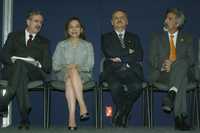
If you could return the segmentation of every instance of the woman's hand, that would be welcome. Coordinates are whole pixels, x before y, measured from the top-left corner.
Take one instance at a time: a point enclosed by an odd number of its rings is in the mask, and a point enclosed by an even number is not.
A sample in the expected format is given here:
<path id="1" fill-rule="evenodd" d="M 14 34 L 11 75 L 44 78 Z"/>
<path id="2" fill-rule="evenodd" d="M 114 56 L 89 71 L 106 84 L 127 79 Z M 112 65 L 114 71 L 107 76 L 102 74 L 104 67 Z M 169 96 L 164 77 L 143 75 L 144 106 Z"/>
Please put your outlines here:
<path id="1" fill-rule="evenodd" d="M 72 69 L 77 67 L 77 65 L 75 64 L 70 64 L 66 67 L 69 69 Z"/>

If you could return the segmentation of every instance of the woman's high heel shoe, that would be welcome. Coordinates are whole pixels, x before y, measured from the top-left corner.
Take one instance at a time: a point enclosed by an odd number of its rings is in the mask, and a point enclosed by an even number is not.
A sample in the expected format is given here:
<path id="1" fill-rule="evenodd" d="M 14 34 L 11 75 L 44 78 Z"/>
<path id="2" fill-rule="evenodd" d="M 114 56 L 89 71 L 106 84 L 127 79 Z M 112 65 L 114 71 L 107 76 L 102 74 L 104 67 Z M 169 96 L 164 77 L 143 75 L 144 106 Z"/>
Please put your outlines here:
<path id="1" fill-rule="evenodd" d="M 72 127 L 68 126 L 68 128 L 70 131 L 74 131 L 78 129 L 77 128 L 76 126 L 74 127 Z"/>
<path id="2" fill-rule="evenodd" d="M 87 113 L 89 112 L 85 113 L 80 116 L 80 120 L 83 121 L 88 120 L 90 117 L 89 113 Z"/>

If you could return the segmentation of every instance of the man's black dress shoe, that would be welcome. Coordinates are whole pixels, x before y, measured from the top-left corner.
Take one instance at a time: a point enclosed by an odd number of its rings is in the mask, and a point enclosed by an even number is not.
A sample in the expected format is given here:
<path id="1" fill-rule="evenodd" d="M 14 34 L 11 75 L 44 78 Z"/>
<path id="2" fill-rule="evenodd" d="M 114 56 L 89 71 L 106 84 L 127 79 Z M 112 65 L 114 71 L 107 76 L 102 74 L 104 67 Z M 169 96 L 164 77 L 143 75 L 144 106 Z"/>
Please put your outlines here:
<path id="1" fill-rule="evenodd" d="M 186 118 L 180 117 L 176 117 L 175 120 L 175 129 L 178 130 L 187 131 L 192 129 L 192 127 L 187 123 L 186 122 Z"/>
<path id="2" fill-rule="evenodd" d="M 28 121 L 21 121 L 18 127 L 19 130 L 25 129 L 28 130 L 30 129 L 30 122 Z"/>
<path id="3" fill-rule="evenodd" d="M 8 113 L 8 106 L 0 106 L 0 117 L 6 117 Z"/>
<path id="4" fill-rule="evenodd" d="M 176 94 L 176 92 L 174 91 L 169 91 L 167 95 L 164 97 L 162 105 L 162 108 L 165 113 L 171 113 L 173 110 L 174 106 L 174 102 Z"/>
<path id="5" fill-rule="evenodd" d="M 116 111 L 113 116 L 112 119 L 112 123 L 114 127 L 119 127 L 121 122 L 121 118 L 120 113 L 119 111 Z"/>
<path id="6" fill-rule="evenodd" d="M 74 127 L 67 126 L 69 127 L 67 128 L 71 131 L 77 130 L 77 127 L 76 126 Z"/>
<path id="7" fill-rule="evenodd" d="M 88 120 L 90 117 L 89 113 L 85 113 L 80 116 L 80 120 L 83 121 Z"/>
<path id="8" fill-rule="evenodd" d="M 121 121 L 121 125 L 124 129 L 125 128 L 128 126 L 128 122 L 130 113 L 130 111 L 127 112 L 126 111 L 122 117 Z"/>
<path id="9" fill-rule="evenodd" d="M 9 96 L 8 92 L 3 93 L 3 90 L 0 90 L 0 116 L 6 116 L 7 115 L 9 100 L 10 102 L 10 94 Z"/>

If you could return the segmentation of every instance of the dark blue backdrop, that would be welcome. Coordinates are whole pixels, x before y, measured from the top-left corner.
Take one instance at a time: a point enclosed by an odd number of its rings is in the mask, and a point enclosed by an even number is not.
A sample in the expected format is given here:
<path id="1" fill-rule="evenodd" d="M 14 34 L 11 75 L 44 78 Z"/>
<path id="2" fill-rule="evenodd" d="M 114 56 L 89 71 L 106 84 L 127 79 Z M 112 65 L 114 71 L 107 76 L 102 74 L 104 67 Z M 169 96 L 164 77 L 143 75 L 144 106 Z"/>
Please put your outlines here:
<path id="1" fill-rule="evenodd" d="M 3 1 L 0 1 L 0 8 L 1 10 L 2 9 L 1 11 L 0 9 L 0 14 L 1 14 L 0 17 L 0 42 L 2 39 L 2 31 L 1 33 L 2 29 L 2 15 L 3 17 L 2 13 L 3 14 Z M 1 43 L 0 45 L 1 47 Z"/>
<path id="2" fill-rule="evenodd" d="M 100 35 L 104 32 L 111 31 L 112 29 L 110 22 L 111 14 L 115 9 L 120 8 L 125 9 L 128 13 L 129 19 L 129 23 L 128 30 L 135 33 L 139 34 L 144 49 L 145 55 L 145 61 L 146 59 L 149 40 L 149 35 L 153 32 L 160 31 L 162 28 L 163 19 L 163 15 L 167 8 L 172 7 L 177 7 L 184 11 L 187 18 L 187 22 L 185 26 L 185 30 L 191 33 L 196 37 L 200 35 L 199 29 L 198 29 L 200 21 L 199 16 L 200 8 L 199 10 L 200 0 L 175 0 L 177 1 L 171 0 L 122 0 L 62 0 L 56 1 L 42 0 L 14 0 L 14 18 L 13 27 L 15 31 L 18 30 L 23 29 L 25 24 L 25 16 L 27 11 L 31 9 L 38 9 L 44 12 L 45 18 L 45 22 L 42 30 L 42 34 L 48 38 L 52 42 L 50 43 L 52 54 L 54 50 L 58 41 L 62 40 L 64 37 L 64 33 L 63 29 L 65 21 L 72 16 L 79 16 L 85 25 L 87 38 L 92 42 L 95 50 L 95 62 L 94 77 L 97 81 L 99 75 L 100 49 Z M 67 116 L 66 113 L 66 106 L 63 93 L 55 92 L 53 93 L 52 108 L 52 120 L 54 125 L 65 125 Z M 39 93 L 31 93 L 31 97 L 33 106 L 33 110 L 31 114 L 32 123 L 36 125 L 41 125 L 42 121 L 42 95 Z M 156 102 L 155 112 L 156 124 L 159 125 L 172 125 L 172 117 L 169 117 L 160 111 L 160 103 Z M 141 103 L 141 98 L 134 107 L 135 107 L 131 124 L 138 125 L 142 125 L 143 120 L 142 119 L 140 107 Z M 90 112 L 94 112 L 94 104 L 90 101 L 93 101 L 92 93 L 88 93 L 84 95 L 87 97 L 86 100 Z M 105 93 L 104 100 L 105 101 L 104 105 L 111 104 L 111 98 L 109 93 Z M 19 121 L 18 112 L 14 108 L 14 119 L 14 124 Z M 84 123 L 84 125 L 90 125 L 94 122 L 92 118 L 89 122 Z M 109 125 L 110 124 L 110 120 L 104 117 L 104 122 Z M 158 102 L 161 96 L 162 98 L 162 93 L 156 98 Z M 13 107 L 16 108 L 16 105 Z M 2 5 L 2 1 L 0 4 Z"/>

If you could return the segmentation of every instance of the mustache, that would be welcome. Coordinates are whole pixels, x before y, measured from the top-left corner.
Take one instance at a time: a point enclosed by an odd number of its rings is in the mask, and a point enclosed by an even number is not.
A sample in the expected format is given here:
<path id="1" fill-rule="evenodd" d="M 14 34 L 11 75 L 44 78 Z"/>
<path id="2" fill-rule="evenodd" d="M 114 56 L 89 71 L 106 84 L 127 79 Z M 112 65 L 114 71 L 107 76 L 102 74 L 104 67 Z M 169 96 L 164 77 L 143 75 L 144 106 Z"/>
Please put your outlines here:
<path id="1" fill-rule="evenodd" d="M 163 25 L 163 29 L 164 31 L 168 31 L 168 27 L 167 23 L 164 22 Z"/>
<path id="2" fill-rule="evenodd" d="M 34 27 L 37 29 L 40 30 L 41 28 L 42 27 L 38 25 Z"/>

